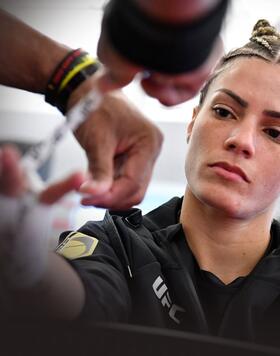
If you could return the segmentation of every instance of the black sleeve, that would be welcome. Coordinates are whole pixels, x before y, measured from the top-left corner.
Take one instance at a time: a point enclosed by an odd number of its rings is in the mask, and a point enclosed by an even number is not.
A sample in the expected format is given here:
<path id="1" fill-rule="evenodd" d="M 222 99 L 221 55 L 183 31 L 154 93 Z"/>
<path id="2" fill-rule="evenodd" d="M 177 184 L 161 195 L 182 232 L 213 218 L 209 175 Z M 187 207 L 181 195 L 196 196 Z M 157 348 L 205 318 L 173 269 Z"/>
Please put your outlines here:
<path id="1" fill-rule="evenodd" d="M 131 302 L 125 270 L 112 246 L 110 242 L 110 238 L 104 231 L 100 222 L 89 222 L 78 231 L 84 234 L 95 238 L 99 241 L 91 255 L 67 260 L 76 271 L 80 277 L 84 285 L 86 296 L 85 304 L 80 317 L 83 320 L 97 322 L 103 321 L 118 322 L 124 322 L 128 321 L 131 307 Z"/>

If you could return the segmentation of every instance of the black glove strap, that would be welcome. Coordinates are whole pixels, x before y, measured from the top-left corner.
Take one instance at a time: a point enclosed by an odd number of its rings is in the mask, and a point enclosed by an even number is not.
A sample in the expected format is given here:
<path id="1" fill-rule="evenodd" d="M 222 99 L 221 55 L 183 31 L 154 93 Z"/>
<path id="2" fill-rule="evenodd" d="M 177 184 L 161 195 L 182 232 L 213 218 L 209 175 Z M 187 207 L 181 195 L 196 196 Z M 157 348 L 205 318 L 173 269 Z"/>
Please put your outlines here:
<path id="1" fill-rule="evenodd" d="M 216 7 L 203 17 L 190 23 L 180 24 L 169 24 L 158 21 L 152 18 L 145 13 L 131 0 L 111 0 L 106 7 L 102 25 L 113 47 L 122 55 L 133 62 L 144 67 L 149 70 L 155 70 L 160 72 L 176 74 L 191 71 L 203 64 L 209 55 L 220 31 L 229 0 L 220 0 Z"/>

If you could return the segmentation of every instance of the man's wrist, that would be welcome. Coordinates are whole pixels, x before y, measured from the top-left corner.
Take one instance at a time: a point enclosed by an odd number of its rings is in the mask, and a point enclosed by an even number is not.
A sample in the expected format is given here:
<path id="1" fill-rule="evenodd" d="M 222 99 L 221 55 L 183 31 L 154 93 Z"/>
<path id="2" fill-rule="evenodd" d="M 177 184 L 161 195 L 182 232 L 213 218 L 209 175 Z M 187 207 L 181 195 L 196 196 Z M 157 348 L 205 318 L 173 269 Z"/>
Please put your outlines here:
<path id="1" fill-rule="evenodd" d="M 51 75 L 47 84 L 45 92 L 45 100 L 52 105 L 55 106 L 64 114 L 66 113 L 68 105 L 68 101 L 71 95 L 76 88 L 88 78 L 94 74 L 98 70 L 99 66 L 98 61 L 94 59 L 86 52 L 81 49 L 77 49 L 69 52 L 67 54 L 59 63 Z"/>
<path id="2" fill-rule="evenodd" d="M 58 65 L 63 59 L 72 49 L 66 46 L 57 43 L 48 38 L 54 44 L 52 45 L 50 44 L 46 46 L 42 52 L 42 56 L 38 57 L 37 63 L 38 73 L 37 82 L 39 86 L 38 90 L 41 94 L 45 94 L 47 84 L 51 76 L 55 69 Z M 40 83 L 39 81 L 38 77 L 40 79 Z"/>

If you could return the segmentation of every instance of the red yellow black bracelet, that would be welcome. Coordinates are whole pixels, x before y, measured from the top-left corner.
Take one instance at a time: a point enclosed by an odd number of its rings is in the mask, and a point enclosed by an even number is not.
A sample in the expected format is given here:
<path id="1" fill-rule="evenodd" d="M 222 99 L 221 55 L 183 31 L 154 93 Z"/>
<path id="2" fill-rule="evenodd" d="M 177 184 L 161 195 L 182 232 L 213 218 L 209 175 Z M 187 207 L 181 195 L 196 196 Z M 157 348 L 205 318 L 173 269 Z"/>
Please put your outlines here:
<path id="1" fill-rule="evenodd" d="M 99 66 L 98 61 L 93 58 L 86 52 L 85 52 L 80 49 L 76 49 L 67 54 L 67 55 L 59 64 L 56 68 L 49 81 L 46 88 L 45 97 L 45 101 L 56 107 L 64 114 L 66 113 L 67 109 L 67 103 L 70 96 L 73 91 L 84 81 L 98 70 Z"/>

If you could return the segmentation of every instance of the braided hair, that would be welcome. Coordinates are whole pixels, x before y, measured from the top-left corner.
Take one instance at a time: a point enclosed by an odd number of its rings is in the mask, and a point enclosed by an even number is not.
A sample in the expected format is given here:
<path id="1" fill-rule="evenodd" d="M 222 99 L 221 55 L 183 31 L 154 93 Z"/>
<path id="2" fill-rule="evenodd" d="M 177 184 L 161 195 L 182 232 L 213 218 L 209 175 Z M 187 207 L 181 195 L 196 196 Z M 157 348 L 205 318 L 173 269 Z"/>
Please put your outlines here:
<path id="1" fill-rule="evenodd" d="M 257 21 L 257 22 L 253 28 L 252 34 L 249 42 L 242 47 L 235 49 L 231 51 L 227 54 L 223 56 L 212 74 L 202 89 L 200 94 L 199 105 L 200 107 L 204 101 L 208 91 L 210 85 L 217 76 L 227 68 L 229 63 L 231 63 L 234 59 L 242 57 L 257 57 L 269 62 L 276 63 L 280 62 L 280 35 L 275 27 L 271 26 L 269 22 L 264 19 L 262 19 Z"/>

